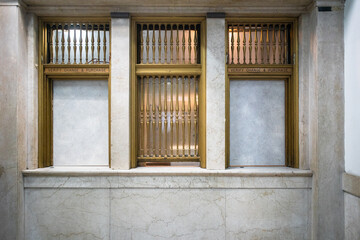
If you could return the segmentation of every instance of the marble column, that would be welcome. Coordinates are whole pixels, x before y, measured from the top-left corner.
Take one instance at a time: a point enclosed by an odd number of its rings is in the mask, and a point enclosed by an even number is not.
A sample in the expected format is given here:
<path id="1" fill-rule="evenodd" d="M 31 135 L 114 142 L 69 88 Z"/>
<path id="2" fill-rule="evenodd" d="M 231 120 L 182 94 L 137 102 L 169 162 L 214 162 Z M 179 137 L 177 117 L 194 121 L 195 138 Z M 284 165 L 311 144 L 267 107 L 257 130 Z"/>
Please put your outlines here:
<path id="1" fill-rule="evenodd" d="M 6 1 L 0 4 L 0 92 L 0 191 L 1 195 L 0 200 L 0 239 L 23 239 L 24 212 L 23 184 L 21 171 L 26 168 L 27 148 L 28 139 L 27 136 L 27 84 L 28 80 L 27 75 L 27 27 L 28 23 L 25 11 L 17 1 Z"/>
<path id="2" fill-rule="evenodd" d="M 120 18 L 112 18 L 111 23 L 111 167 L 115 169 L 120 169 L 125 170 L 130 168 L 130 87 L 130 20 L 128 16 L 123 19 L 124 15 Z"/>
<path id="3" fill-rule="evenodd" d="M 310 158 L 310 166 L 314 173 L 313 180 L 313 189 L 312 208 L 313 212 L 312 221 L 312 239 L 344 239 L 344 202 L 342 188 L 342 174 L 344 170 L 344 55 L 343 32 L 343 10 L 342 3 L 333 1 L 331 7 L 331 11 L 322 11 L 319 7 L 322 3 L 316 2 L 315 7 L 311 10 L 309 22 L 310 36 L 309 76 L 310 102 L 310 111 L 311 115 L 310 120 L 314 126 L 310 128 L 312 137 L 311 138 L 312 144 Z"/>
<path id="4" fill-rule="evenodd" d="M 225 17 L 219 18 L 215 15 L 216 18 L 210 18 L 208 13 L 207 23 L 207 27 L 206 66 L 206 169 L 225 169 Z"/>

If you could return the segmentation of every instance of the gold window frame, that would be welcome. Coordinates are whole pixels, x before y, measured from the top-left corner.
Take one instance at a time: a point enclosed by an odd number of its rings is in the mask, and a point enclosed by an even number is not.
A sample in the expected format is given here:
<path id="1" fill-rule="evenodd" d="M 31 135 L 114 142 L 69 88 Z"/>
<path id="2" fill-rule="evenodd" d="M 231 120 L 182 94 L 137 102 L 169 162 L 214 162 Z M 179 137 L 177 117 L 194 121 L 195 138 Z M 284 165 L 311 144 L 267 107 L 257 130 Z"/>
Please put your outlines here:
<path id="1" fill-rule="evenodd" d="M 279 23 L 290 23 L 292 27 L 290 33 L 290 48 L 291 64 L 226 64 L 226 83 L 225 87 L 226 91 L 225 110 L 226 118 L 226 152 L 225 150 L 226 167 L 230 167 L 230 81 L 240 80 L 284 80 L 285 82 L 285 166 L 296 168 L 299 168 L 299 86 L 298 73 L 299 69 L 298 62 L 298 24 L 296 18 L 234 18 L 226 18 L 226 56 L 228 56 L 229 40 L 228 28 L 229 24 L 235 24 L 239 23 L 244 24 L 262 23 L 266 24 Z"/>
<path id="2" fill-rule="evenodd" d="M 108 123 L 109 129 L 108 133 L 109 137 L 109 167 L 111 167 L 110 155 L 111 139 L 111 89 L 110 66 L 111 60 L 109 64 L 59 64 L 47 63 L 48 56 L 47 35 L 47 28 L 45 24 L 55 22 L 63 23 L 66 22 L 74 22 L 105 23 L 111 25 L 111 19 L 107 18 L 81 17 L 71 17 L 61 18 L 45 17 L 39 19 L 39 44 L 38 55 L 39 53 L 38 68 L 38 168 L 53 166 L 53 136 L 52 101 L 53 92 L 52 85 L 52 81 L 60 79 L 63 80 L 79 80 L 83 79 L 90 80 L 107 80 L 108 84 Z M 111 26 L 109 29 L 109 56 L 111 56 Z"/>
<path id="3" fill-rule="evenodd" d="M 137 167 L 138 163 L 137 157 L 139 145 L 138 132 L 137 126 L 138 120 L 137 108 L 138 104 L 138 90 L 137 77 L 146 75 L 171 76 L 189 76 L 187 75 L 199 76 L 198 94 L 199 102 L 199 133 L 198 148 L 200 159 L 200 167 L 205 168 L 206 166 L 205 156 L 206 150 L 205 146 L 206 146 L 205 138 L 206 132 L 205 120 L 206 116 L 206 97 L 205 92 L 206 84 L 206 80 L 205 76 L 206 72 L 206 46 L 205 17 L 133 17 L 131 21 L 131 85 L 130 108 L 131 122 L 130 120 L 131 136 L 130 142 L 131 148 L 131 168 Z M 200 64 L 137 64 L 137 23 L 154 23 L 158 24 L 165 23 L 179 23 L 183 24 L 199 22 L 201 27 L 200 32 Z M 165 160 L 162 162 L 181 161 L 181 159 L 178 160 L 174 159 L 170 161 Z"/>

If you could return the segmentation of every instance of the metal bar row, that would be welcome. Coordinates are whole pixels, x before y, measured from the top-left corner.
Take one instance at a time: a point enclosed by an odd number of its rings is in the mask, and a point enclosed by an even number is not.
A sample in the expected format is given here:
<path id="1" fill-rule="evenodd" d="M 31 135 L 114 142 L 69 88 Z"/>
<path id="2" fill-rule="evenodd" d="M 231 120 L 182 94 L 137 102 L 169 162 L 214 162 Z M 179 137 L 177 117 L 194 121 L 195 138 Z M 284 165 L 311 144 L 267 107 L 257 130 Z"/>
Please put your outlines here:
<path id="1" fill-rule="evenodd" d="M 229 64 L 290 64 L 289 52 L 290 40 L 289 42 L 291 24 L 285 23 L 281 23 L 277 24 L 230 24 L 228 27 L 229 38 L 228 61 Z"/>
<path id="2" fill-rule="evenodd" d="M 109 63 L 109 45 L 110 47 L 109 38 L 110 40 L 109 31 L 109 24 L 101 23 L 54 23 L 50 24 L 47 24 L 48 38 L 48 63 L 53 64 L 105 64 Z"/>
<path id="3" fill-rule="evenodd" d="M 172 24 L 152 23 L 150 24 L 138 24 L 138 58 L 139 56 L 138 63 L 143 64 L 196 64 L 200 63 L 199 50 L 199 42 L 200 24 Z"/>
<path id="4" fill-rule="evenodd" d="M 139 147 L 138 158 L 151 157 L 161 157 L 165 158 L 174 157 L 180 157 L 185 158 L 198 156 L 198 76 L 173 76 L 169 77 L 149 76 L 138 77 L 139 85 L 139 100 L 138 108 L 139 125 L 138 129 L 139 137 Z"/>

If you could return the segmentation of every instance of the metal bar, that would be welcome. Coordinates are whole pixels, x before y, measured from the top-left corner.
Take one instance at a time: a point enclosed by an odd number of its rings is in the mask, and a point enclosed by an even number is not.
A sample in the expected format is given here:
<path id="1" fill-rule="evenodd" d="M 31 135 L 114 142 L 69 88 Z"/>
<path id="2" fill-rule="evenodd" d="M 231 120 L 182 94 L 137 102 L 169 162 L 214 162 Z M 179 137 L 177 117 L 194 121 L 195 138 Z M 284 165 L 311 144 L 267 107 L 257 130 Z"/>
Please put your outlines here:
<path id="1" fill-rule="evenodd" d="M 91 26 L 92 37 L 91 42 L 91 49 L 92 53 L 91 58 L 92 63 L 94 60 L 94 52 L 95 48 L 94 41 L 95 43 L 94 34 L 95 28 L 93 23 Z"/>
<path id="2" fill-rule="evenodd" d="M 185 64 L 185 25 L 181 25 L 183 26 L 182 35 L 182 63 Z"/>
<path id="3" fill-rule="evenodd" d="M 260 28 L 261 33 L 260 36 L 260 59 L 262 64 L 266 63 L 265 62 L 264 46 L 263 35 L 263 26 L 261 23 Z"/>
<path id="4" fill-rule="evenodd" d="M 240 64 L 240 27 L 238 23 L 237 28 L 237 56 L 238 54 L 237 59 L 237 64 Z"/>
<path id="5" fill-rule="evenodd" d="M 152 86 L 153 90 L 152 95 L 152 135 L 153 139 L 152 146 L 152 151 L 153 149 L 152 155 L 155 156 L 156 154 L 156 132 L 155 128 L 156 122 L 156 116 L 155 99 L 155 76 L 152 76 Z"/>
<path id="6" fill-rule="evenodd" d="M 55 23 L 56 28 L 56 32 L 55 47 L 55 63 L 58 63 L 58 56 L 59 44 L 58 29 L 58 25 L 59 24 Z"/>
<path id="7" fill-rule="evenodd" d="M 146 117 L 146 127 L 147 125 L 146 134 L 146 138 L 147 142 L 146 147 L 146 156 L 150 156 L 150 104 L 149 106 L 150 100 L 150 81 L 149 76 L 146 76 L 147 80 L 147 86 L 148 84 L 147 93 L 146 111 L 147 116 Z"/>
<path id="8" fill-rule="evenodd" d="M 152 41 L 152 64 L 153 64 L 157 63 L 154 61 L 156 61 L 155 48 L 155 24 L 152 24 L 153 28 Z"/>
<path id="9" fill-rule="evenodd" d="M 106 61 L 106 47 L 107 49 L 106 42 L 106 24 L 104 24 L 103 27 L 104 28 L 103 31 L 103 62 L 105 65 Z"/>
<path id="10" fill-rule="evenodd" d="M 176 124 L 176 156 L 179 156 L 179 113 L 179 98 L 178 100 L 179 94 L 179 86 L 178 80 L 179 82 L 179 76 L 176 76 L 176 103 L 175 107 L 176 111 L 175 110 Z"/>
<path id="11" fill-rule="evenodd" d="M 145 95 L 144 90 L 144 77 L 142 76 L 140 80 L 140 129 L 139 133 L 140 147 L 140 155 L 141 157 L 144 156 L 144 147 L 146 142 L 144 136 L 143 138 L 144 132 L 143 134 L 144 128 L 144 99 Z"/>
<path id="12" fill-rule="evenodd" d="M 197 90 L 198 86 L 198 82 L 195 76 L 194 77 L 194 95 L 195 99 L 194 104 L 195 102 L 194 109 L 194 127 L 195 131 L 194 132 L 194 155 L 197 156 L 198 156 L 198 143 L 197 139 L 198 135 L 198 125 L 197 123 L 199 114 L 198 113 L 198 92 Z"/>
<path id="13" fill-rule="evenodd" d="M 77 64 L 76 57 L 77 46 L 76 41 L 76 23 L 74 23 L 74 44 L 73 42 L 74 46 L 73 45 L 74 53 L 74 64 Z"/>
<path id="14" fill-rule="evenodd" d="M 88 30 L 89 24 L 86 24 L 86 32 L 85 45 L 85 49 L 86 57 L 85 55 L 86 61 L 87 64 L 88 62 L 88 48 L 89 50 L 88 41 L 89 41 L 88 36 Z"/>
<path id="15" fill-rule="evenodd" d="M 161 58 L 162 60 L 161 53 L 161 42 L 162 44 L 161 37 L 161 24 L 158 24 L 159 28 L 158 33 L 158 55 L 159 53 L 158 57 L 159 55 L 158 59 L 158 63 L 162 63 Z"/>
<path id="16" fill-rule="evenodd" d="M 173 40 L 174 42 L 173 35 L 173 26 L 171 23 L 170 28 L 171 28 L 170 31 L 171 29 L 170 42 L 170 63 L 173 64 L 173 43 L 174 45 Z"/>
<path id="17" fill-rule="evenodd" d="M 272 43 L 273 47 L 272 45 L 273 55 L 273 64 L 276 64 L 275 59 L 276 61 L 276 26 L 277 25 L 273 24 L 273 32 L 272 36 L 273 34 L 272 38 L 273 44 Z"/>
<path id="18" fill-rule="evenodd" d="M 62 28 L 62 33 L 61 46 L 62 58 L 62 62 L 60 63 L 64 64 L 64 59 L 65 45 L 64 30 L 64 23 L 61 24 Z"/>
<path id="19" fill-rule="evenodd" d="M 174 115 L 173 108 L 174 110 L 173 105 L 173 77 L 171 77 L 171 96 L 170 113 L 170 124 L 171 132 L 170 130 L 171 136 L 171 146 L 170 144 L 171 152 L 171 156 L 174 156 L 173 138 L 173 121 Z"/>
<path id="20" fill-rule="evenodd" d="M 162 101 L 161 96 L 162 98 L 161 89 L 161 76 L 159 76 L 159 84 L 158 88 L 159 92 L 158 91 L 159 96 L 158 113 L 158 124 L 159 142 L 159 156 L 162 156 L 161 152 L 162 152 L 162 134 Z M 159 33 L 160 35 L 160 32 Z"/>
<path id="21" fill-rule="evenodd" d="M 258 55 L 257 57 L 258 53 L 258 44 L 257 31 L 257 27 L 259 26 L 255 25 L 255 64 L 258 64 Z"/>
<path id="22" fill-rule="evenodd" d="M 288 35 L 287 30 L 287 24 L 285 24 L 284 40 L 284 46 L 285 44 L 284 48 L 285 47 L 284 51 L 285 57 L 285 64 L 288 64 L 288 48 L 287 44 L 288 46 L 288 41 L 287 36 L 288 38 L 287 33 Z"/>
<path id="23" fill-rule="evenodd" d="M 165 24 L 165 29 L 164 44 L 164 56 L 165 54 L 164 59 L 164 63 L 167 64 L 167 24 Z"/>
<path id="24" fill-rule="evenodd" d="M 100 24 L 96 25 L 98 26 L 98 30 L 97 43 L 97 53 L 98 57 L 97 59 L 97 63 L 100 64 L 100 48 L 101 50 L 100 43 L 101 43 L 100 36 Z"/>
<path id="25" fill-rule="evenodd" d="M 267 57 L 267 63 L 270 64 L 270 47 L 269 43 L 270 45 L 269 40 L 269 29 L 270 25 L 268 23 L 266 30 L 266 41 Z"/>
<path id="26" fill-rule="evenodd" d="M 70 33 L 71 35 L 70 28 L 70 24 L 69 22 L 68 29 L 68 37 L 67 41 L 68 43 L 68 47 L 67 45 L 68 49 L 67 48 L 68 52 L 68 64 L 72 63 L 71 62 L 71 55 L 70 57 L 71 53 L 71 40 Z"/>
<path id="27" fill-rule="evenodd" d="M 143 64 L 143 55 L 144 51 L 143 53 L 144 48 L 143 43 L 143 24 L 140 24 L 140 63 Z"/>
<path id="28" fill-rule="evenodd" d="M 198 61 L 198 39 L 196 26 L 198 25 L 195 25 L 195 29 L 194 44 L 194 57 L 195 63 L 194 61 L 195 65 Z"/>
<path id="29" fill-rule="evenodd" d="M 249 64 L 252 64 L 252 27 L 249 23 Z"/>
<path id="30" fill-rule="evenodd" d="M 149 24 L 146 24 L 147 28 L 146 43 L 146 62 L 144 63 L 149 63 L 149 40 L 150 42 L 149 37 Z"/>
<path id="31" fill-rule="evenodd" d="M 243 25 L 243 64 L 246 64 L 246 38 L 245 29 L 245 25 Z"/>
<path id="32" fill-rule="evenodd" d="M 80 28 L 80 34 L 79 45 L 80 61 L 79 63 L 82 64 L 82 51 L 83 47 L 82 44 L 83 46 L 82 32 L 82 28 L 83 24 L 81 23 L 79 24 Z"/>
<path id="33" fill-rule="evenodd" d="M 53 26 L 54 24 L 49 25 L 51 26 L 50 29 L 50 39 L 48 40 L 51 40 L 47 42 L 49 42 L 50 58 L 50 61 L 48 62 L 53 63 Z"/>
<path id="34" fill-rule="evenodd" d="M 165 154 L 163 155 L 168 156 L 168 148 L 167 137 L 168 133 L 167 128 L 168 128 L 167 115 L 167 109 L 168 101 L 167 94 L 168 82 L 168 78 L 166 77 L 164 77 L 165 88 L 164 91 L 165 91 L 164 96 L 165 94 L 164 101 L 164 111 L 165 115 L 164 122 L 165 134 L 164 138 L 165 146 L 164 145 Z M 166 26 L 165 27 L 166 29 Z"/>
<path id="35" fill-rule="evenodd" d="M 188 80 L 188 115 L 187 113 L 188 121 L 188 137 L 189 141 L 188 152 L 188 156 L 192 155 L 191 154 L 191 77 L 189 77 Z"/>
<path id="36" fill-rule="evenodd" d="M 233 64 L 234 62 L 234 29 L 232 24 L 231 27 L 231 55 L 230 64 Z"/>
<path id="37" fill-rule="evenodd" d="M 182 111 L 181 109 L 182 115 L 182 146 L 183 144 L 182 148 L 183 152 L 182 156 L 186 155 L 185 154 L 185 76 L 182 76 Z"/>
<path id="38" fill-rule="evenodd" d="M 188 64 L 191 64 L 191 26 L 189 23 L 188 38 Z"/>
<path id="39" fill-rule="evenodd" d="M 181 62 L 180 61 L 179 50 L 179 24 L 175 25 L 177 26 L 177 30 L 176 45 L 176 55 L 177 63 Z"/>

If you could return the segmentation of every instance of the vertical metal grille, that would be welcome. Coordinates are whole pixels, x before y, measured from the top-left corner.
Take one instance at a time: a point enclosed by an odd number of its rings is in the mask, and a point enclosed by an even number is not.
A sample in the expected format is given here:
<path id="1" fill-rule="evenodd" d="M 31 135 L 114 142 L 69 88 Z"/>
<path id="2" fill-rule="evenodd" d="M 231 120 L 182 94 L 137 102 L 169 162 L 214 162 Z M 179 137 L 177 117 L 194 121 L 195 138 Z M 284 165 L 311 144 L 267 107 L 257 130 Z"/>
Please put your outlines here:
<path id="1" fill-rule="evenodd" d="M 140 76 L 138 80 L 138 129 L 139 137 L 138 160 L 151 160 L 158 159 L 181 160 L 199 160 L 198 145 L 198 85 L 199 76 Z"/>
<path id="2" fill-rule="evenodd" d="M 145 24 L 137 24 L 138 38 L 138 55 L 137 64 L 200 64 L 200 39 L 199 35 L 200 31 L 200 24 L 180 24 L 152 23 Z"/>
<path id="3" fill-rule="evenodd" d="M 109 23 L 91 23 L 71 22 L 69 23 L 50 23 L 46 24 L 47 30 L 48 49 L 47 56 L 47 63 L 54 64 L 105 64 L 109 63 L 109 52 L 110 46 Z"/>
<path id="4" fill-rule="evenodd" d="M 265 24 L 259 23 L 255 23 L 251 24 L 228 24 L 228 64 L 291 64 L 290 49 L 290 37 L 291 23 L 269 23 Z"/>

